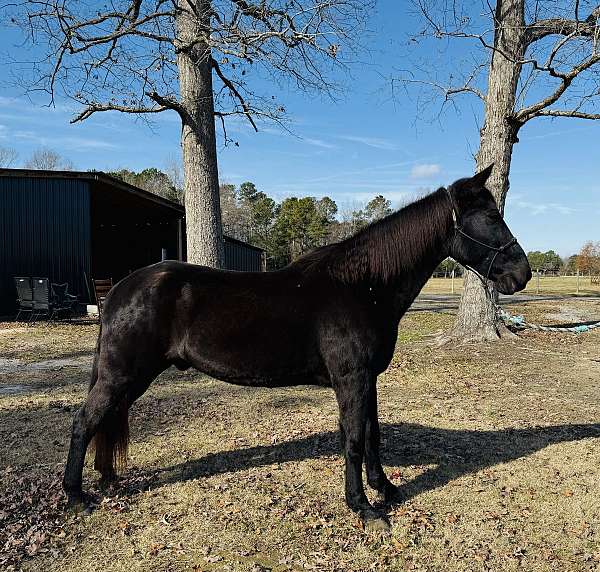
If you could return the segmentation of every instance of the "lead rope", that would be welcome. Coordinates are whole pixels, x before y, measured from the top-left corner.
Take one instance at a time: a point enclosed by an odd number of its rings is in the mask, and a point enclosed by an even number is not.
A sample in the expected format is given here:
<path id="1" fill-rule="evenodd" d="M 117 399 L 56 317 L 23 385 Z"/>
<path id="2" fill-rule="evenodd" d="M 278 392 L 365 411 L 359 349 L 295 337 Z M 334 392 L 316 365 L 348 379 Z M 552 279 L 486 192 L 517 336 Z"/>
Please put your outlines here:
<path id="1" fill-rule="evenodd" d="M 574 333 L 578 334 L 587 332 L 595 329 L 600 328 L 600 321 L 589 323 L 591 324 L 582 324 L 574 326 L 546 326 L 527 322 L 522 315 L 513 315 L 494 302 L 495 309 L 498 316 L 507 326 L 511 326 L 519 330 L 530 329 L 536 331 L 541 331 L 561 333 L 561 332 Z"/>

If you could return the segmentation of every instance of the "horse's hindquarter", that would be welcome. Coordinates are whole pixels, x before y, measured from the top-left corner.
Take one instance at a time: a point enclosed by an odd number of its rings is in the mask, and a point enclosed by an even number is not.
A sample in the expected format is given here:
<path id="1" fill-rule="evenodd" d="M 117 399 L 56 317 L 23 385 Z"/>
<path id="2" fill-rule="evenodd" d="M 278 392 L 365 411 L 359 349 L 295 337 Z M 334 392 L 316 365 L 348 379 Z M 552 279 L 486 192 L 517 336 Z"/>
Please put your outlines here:
<path id="1" fill-rule="evenodd" d="M 277 386 L 327 383 L 316 336 L 316 322 L 321 301 L 314 285 L 303 284 L 289 273 L 281 272 L 256 274 L 252 273 L 214 272 L 200 277 L 183 289 L 180 306 L 190 311 L 183 347 L 183 358 L 197 369 L 224 381 L 246 385 Z"/>

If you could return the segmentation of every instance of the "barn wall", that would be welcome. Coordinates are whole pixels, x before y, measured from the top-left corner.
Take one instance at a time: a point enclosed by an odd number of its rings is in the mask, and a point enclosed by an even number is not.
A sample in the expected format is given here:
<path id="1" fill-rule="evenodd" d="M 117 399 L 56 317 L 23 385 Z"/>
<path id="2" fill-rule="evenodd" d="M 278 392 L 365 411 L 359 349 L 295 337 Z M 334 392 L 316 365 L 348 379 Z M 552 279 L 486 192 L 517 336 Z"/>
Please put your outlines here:
<path id="1" fill-rule="evenodd" d="M 32 276 L 47 277 L 53 282 L 69 282 L 70 291 L 87 300 L 87 291 L 83 273 L 89 276 L 90 254 L 90 216 L 88 183 L 82 180 L 58 178 L 0 177 L 0 315 L 14 311 L 16 294 L 12 276 Z"/>
<path id="2" fill-rule="evenodd" d="M 229 270 L 246 271 L 252 271 L 257 272 L 262 270 L 262 251 L 254 248 L 244 243 L 225 237 L 224 236 L 225 256 L 225 268 Z"/>

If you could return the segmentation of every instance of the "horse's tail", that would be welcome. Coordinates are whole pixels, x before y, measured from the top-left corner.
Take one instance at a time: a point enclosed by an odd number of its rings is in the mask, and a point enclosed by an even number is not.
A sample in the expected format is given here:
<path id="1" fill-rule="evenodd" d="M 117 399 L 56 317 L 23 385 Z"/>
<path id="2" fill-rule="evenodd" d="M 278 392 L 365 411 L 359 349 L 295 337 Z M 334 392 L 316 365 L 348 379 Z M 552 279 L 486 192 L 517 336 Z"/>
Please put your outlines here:
<path id="1" fill-rule="evenodd" d="M 95 455 L 94 468 L 104 476 L 110 475 L 117 471 L 125 468 L 127 464 L 127 452 L 129 440 L 128 405 L 126 398 L 112 410 L 108 412 L 99 427 L 90 445 L 95 449 Z M 93 388 L 98 378 L 98 363 L 101 343 L 102 325 L 100 330 L 95 351 L 89 390 Z"/>

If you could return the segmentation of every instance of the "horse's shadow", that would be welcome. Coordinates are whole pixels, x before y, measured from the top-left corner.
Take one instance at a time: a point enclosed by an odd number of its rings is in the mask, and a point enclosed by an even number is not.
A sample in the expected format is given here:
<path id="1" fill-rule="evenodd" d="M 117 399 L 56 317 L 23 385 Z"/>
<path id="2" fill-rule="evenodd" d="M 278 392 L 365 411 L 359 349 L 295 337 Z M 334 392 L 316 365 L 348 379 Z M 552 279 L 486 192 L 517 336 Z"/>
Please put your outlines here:
<path id="1" fill-rule="evenodd" d="M 431 427 L 414 424 L 382 424 L 382 459 L 385 464 L 394 466 L 435 465 L 410 481 L 404 483 L 399 487 L 402 498 L 407 501 L 423 492 L 440 487 L 461 476 L 476 472 L 487 467 L 525 457 L 550 445 L 600 437 L 600 424 L 564 425 L 490 431 L 454 430 Z M 262 466 L 335 455 L 340 452 L 338 432 L 324 432 L 307 437 L 275 444 L 213 453 L 197 459 L 162 469 L 158 476 L 158 484 L 175 483 Z"/>

